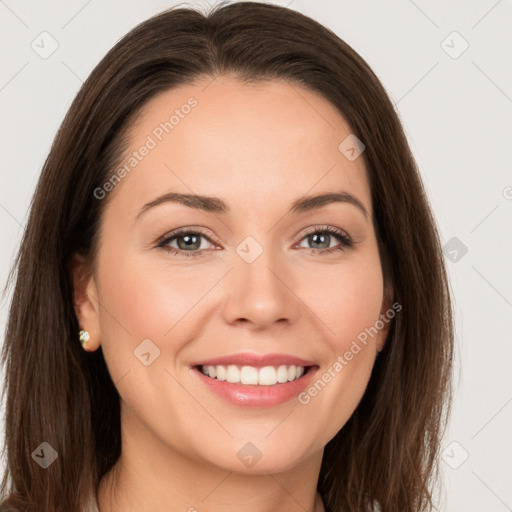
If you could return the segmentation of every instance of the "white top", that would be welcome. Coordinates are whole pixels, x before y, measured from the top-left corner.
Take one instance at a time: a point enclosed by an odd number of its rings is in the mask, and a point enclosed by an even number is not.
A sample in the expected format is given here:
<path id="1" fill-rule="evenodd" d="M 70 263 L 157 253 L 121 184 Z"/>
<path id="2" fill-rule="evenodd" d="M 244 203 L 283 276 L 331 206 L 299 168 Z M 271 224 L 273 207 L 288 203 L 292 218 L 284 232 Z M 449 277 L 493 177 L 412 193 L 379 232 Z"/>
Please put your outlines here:
<path id="1" fill-rule="evenodd" d="M 91 495 L 89 501 L 89 502 L 86 506 L 83 512 L 99 512 L 99 510 L 95 495 Z M 379 504 L 375 502 L 374 501 L 373 509 L 371 509 L 375 512 L 381 512 L 381 508 Z M 322 499 L 322 502 L 325 509 L 325 505 Z"/>
<path id="2" fill-rule="evenodd" d="M 95 494 L 92 494 L 89 499 L 88 503 L 85 507 L 83 511 L 84 512 L 99 512 L 98 504 L 97 503 Z"/>

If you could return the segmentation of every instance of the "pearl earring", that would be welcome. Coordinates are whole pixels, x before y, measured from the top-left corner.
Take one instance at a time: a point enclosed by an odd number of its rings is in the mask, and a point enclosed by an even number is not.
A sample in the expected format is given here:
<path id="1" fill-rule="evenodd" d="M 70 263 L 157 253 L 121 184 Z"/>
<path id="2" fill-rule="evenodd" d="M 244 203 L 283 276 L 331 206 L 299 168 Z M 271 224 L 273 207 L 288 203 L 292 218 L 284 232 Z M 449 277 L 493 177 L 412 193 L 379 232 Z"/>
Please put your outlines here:
<path id="1" fill-rule="evenodd" d="M 83 347 L 85 348 L 85 344 L 90 340 L 90 334 L 88 331 L 84 330 L 80 330 L 79 333 L 79 339 Z"/>

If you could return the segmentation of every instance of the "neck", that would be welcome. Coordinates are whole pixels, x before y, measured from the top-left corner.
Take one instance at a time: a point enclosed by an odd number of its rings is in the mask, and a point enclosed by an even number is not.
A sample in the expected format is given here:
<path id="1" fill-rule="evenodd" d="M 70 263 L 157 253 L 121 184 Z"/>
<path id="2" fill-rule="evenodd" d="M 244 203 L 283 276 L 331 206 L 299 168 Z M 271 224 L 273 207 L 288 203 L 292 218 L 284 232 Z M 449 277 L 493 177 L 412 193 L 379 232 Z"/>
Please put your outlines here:
<path id="1" fill-rule="evenodd" d="M 122 454 L 112 470 L 104 476 L 100 483 L 97 500 L 99 512 L 168 512 L 172 510 L 187 512 L 239 512 L 242 506 L 245 512 L 295 512 L 299 509 L 305 512 L 325 512 L 322 501 L 316 490 L 323 452 L 317 452 L 285 471 L 275 472 L 264 470 L 261 464 L 258 472 L 238 473 L 232 469 L 216 466 L 206 458 L 191 457 L 189 449 L 180 451 L 180 446 L 175 447 L 161 441 L 144 426 L 137 423 L 124 421 L 122 425 Z"/>
<path id="2" fill-rule="evenodd" d="M 99 512 L 168 512 L 172 510 L 191 512 L 212 512 L 220 510 L 227 512 L 239 512 L 241 504 L 246 512 L 295 512 L 299 503 L 303 512 L 326 512 L 321 496 L 317 492 L 313 492 L 313 499 L 306 502 L 303 494 L 297 490 L 289 493 L 287 488 L 283 486 L 281 480 L 277 483 L 270 474 L 265 480 L 273 482 L 272 488 L 266 495 L 262 481 L 239 487 L 240 479 L 233 478 L 233 474 L 224 475 L 224 479 L 219 480 L 218 487 L 212 486 L 209 494 L 201 493 L 199 497 L 192 497 L 193 492 L 181 492 L 180 496 L 163 498 L 161 494 L 150 496 L 142 490 L 142 486 L 150 480 L 144 479 L 138 484 L 131 481 L 123 471 L 122 466 L 115 466 L 116 479 L 113 472 L 108 473 L 100 482 L 97 495 L 97 503 Z M 180 486 L 169 486 L 167 480 L 167 486 L 182 490 Z M 221 486 L 226 487 L 223 492 L 217 492 Z M 230 485 L 225 485 L 228 480 L 232 480 Z M 194 483 L 200 487 L 196 478 Z M 169 503 L 173 504 L 171 509 Z"/>

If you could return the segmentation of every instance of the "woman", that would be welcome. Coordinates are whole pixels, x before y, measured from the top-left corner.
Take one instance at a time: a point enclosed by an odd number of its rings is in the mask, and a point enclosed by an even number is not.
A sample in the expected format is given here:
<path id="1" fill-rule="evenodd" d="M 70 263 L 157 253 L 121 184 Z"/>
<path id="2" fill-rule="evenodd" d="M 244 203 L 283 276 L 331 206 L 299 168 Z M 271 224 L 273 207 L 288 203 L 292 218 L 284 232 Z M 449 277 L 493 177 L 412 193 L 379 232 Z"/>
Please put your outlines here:
<path id="1" fill-rule="evenodd" d="M 394 107 L 370 67 L 335 34 L 302 14 L 274 5 L 247 2 L 220 5 L 207 14 L 176 7 L 147 20 L 125 36 L 95 68 L 74 101 L 56 137 L 35 192 L 27 227 L 11 276 L 17 271 L 3 354 L 5 368 L 7 469 L 1 485 L 5 510 L 136 512 L 167 510 L 210 511 L 216 510 L 338 512 L 431 510 L 440 441 L 449 408 L 453 342 L 452 309 L 439 238 L 422 183 Z"/>

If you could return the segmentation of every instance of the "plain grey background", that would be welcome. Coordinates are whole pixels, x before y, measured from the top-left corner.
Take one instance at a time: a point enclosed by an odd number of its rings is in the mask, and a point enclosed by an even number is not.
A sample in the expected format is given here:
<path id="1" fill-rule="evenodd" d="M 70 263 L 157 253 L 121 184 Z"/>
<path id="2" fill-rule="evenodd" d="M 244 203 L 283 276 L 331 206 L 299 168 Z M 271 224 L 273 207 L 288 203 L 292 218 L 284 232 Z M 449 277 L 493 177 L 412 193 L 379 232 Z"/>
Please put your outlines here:
<path id="1" fill-rule="evenodd" d="M 395 103 L 422 174 L 442 238 L 455 302 L 457 342 L 456 390 L 453 413 L 444 442 L 442 469 L 446 493 L 436 498 L 440 510 L 455 512 L 503 512 L 512 510 L 512 339 L 510 332 L 512 316 L 512 165 L 510 148 L 512 139 L 512 0 L 450 1 L 400 0 L 361 2 L 345 0 L 274 0 L 278 4 L 303 12 L 330 28 L 356 50 L 376 72 Z M 33 190 L 54 135 L 83 80 L 115 42 L 137 23 L 178 2 L 159 0 L 75 0 L 31 1 L 0 0 L 0 34 L 2 62 L 0 80 L 1 158 L 0 191 L 0 283 L 2 287 L 22 235 Z M 10 296 L 6 297 L 0 313 L 2 343 Z M 209 3 L 190 0 L 182 5 L 208 7 Z"/>

